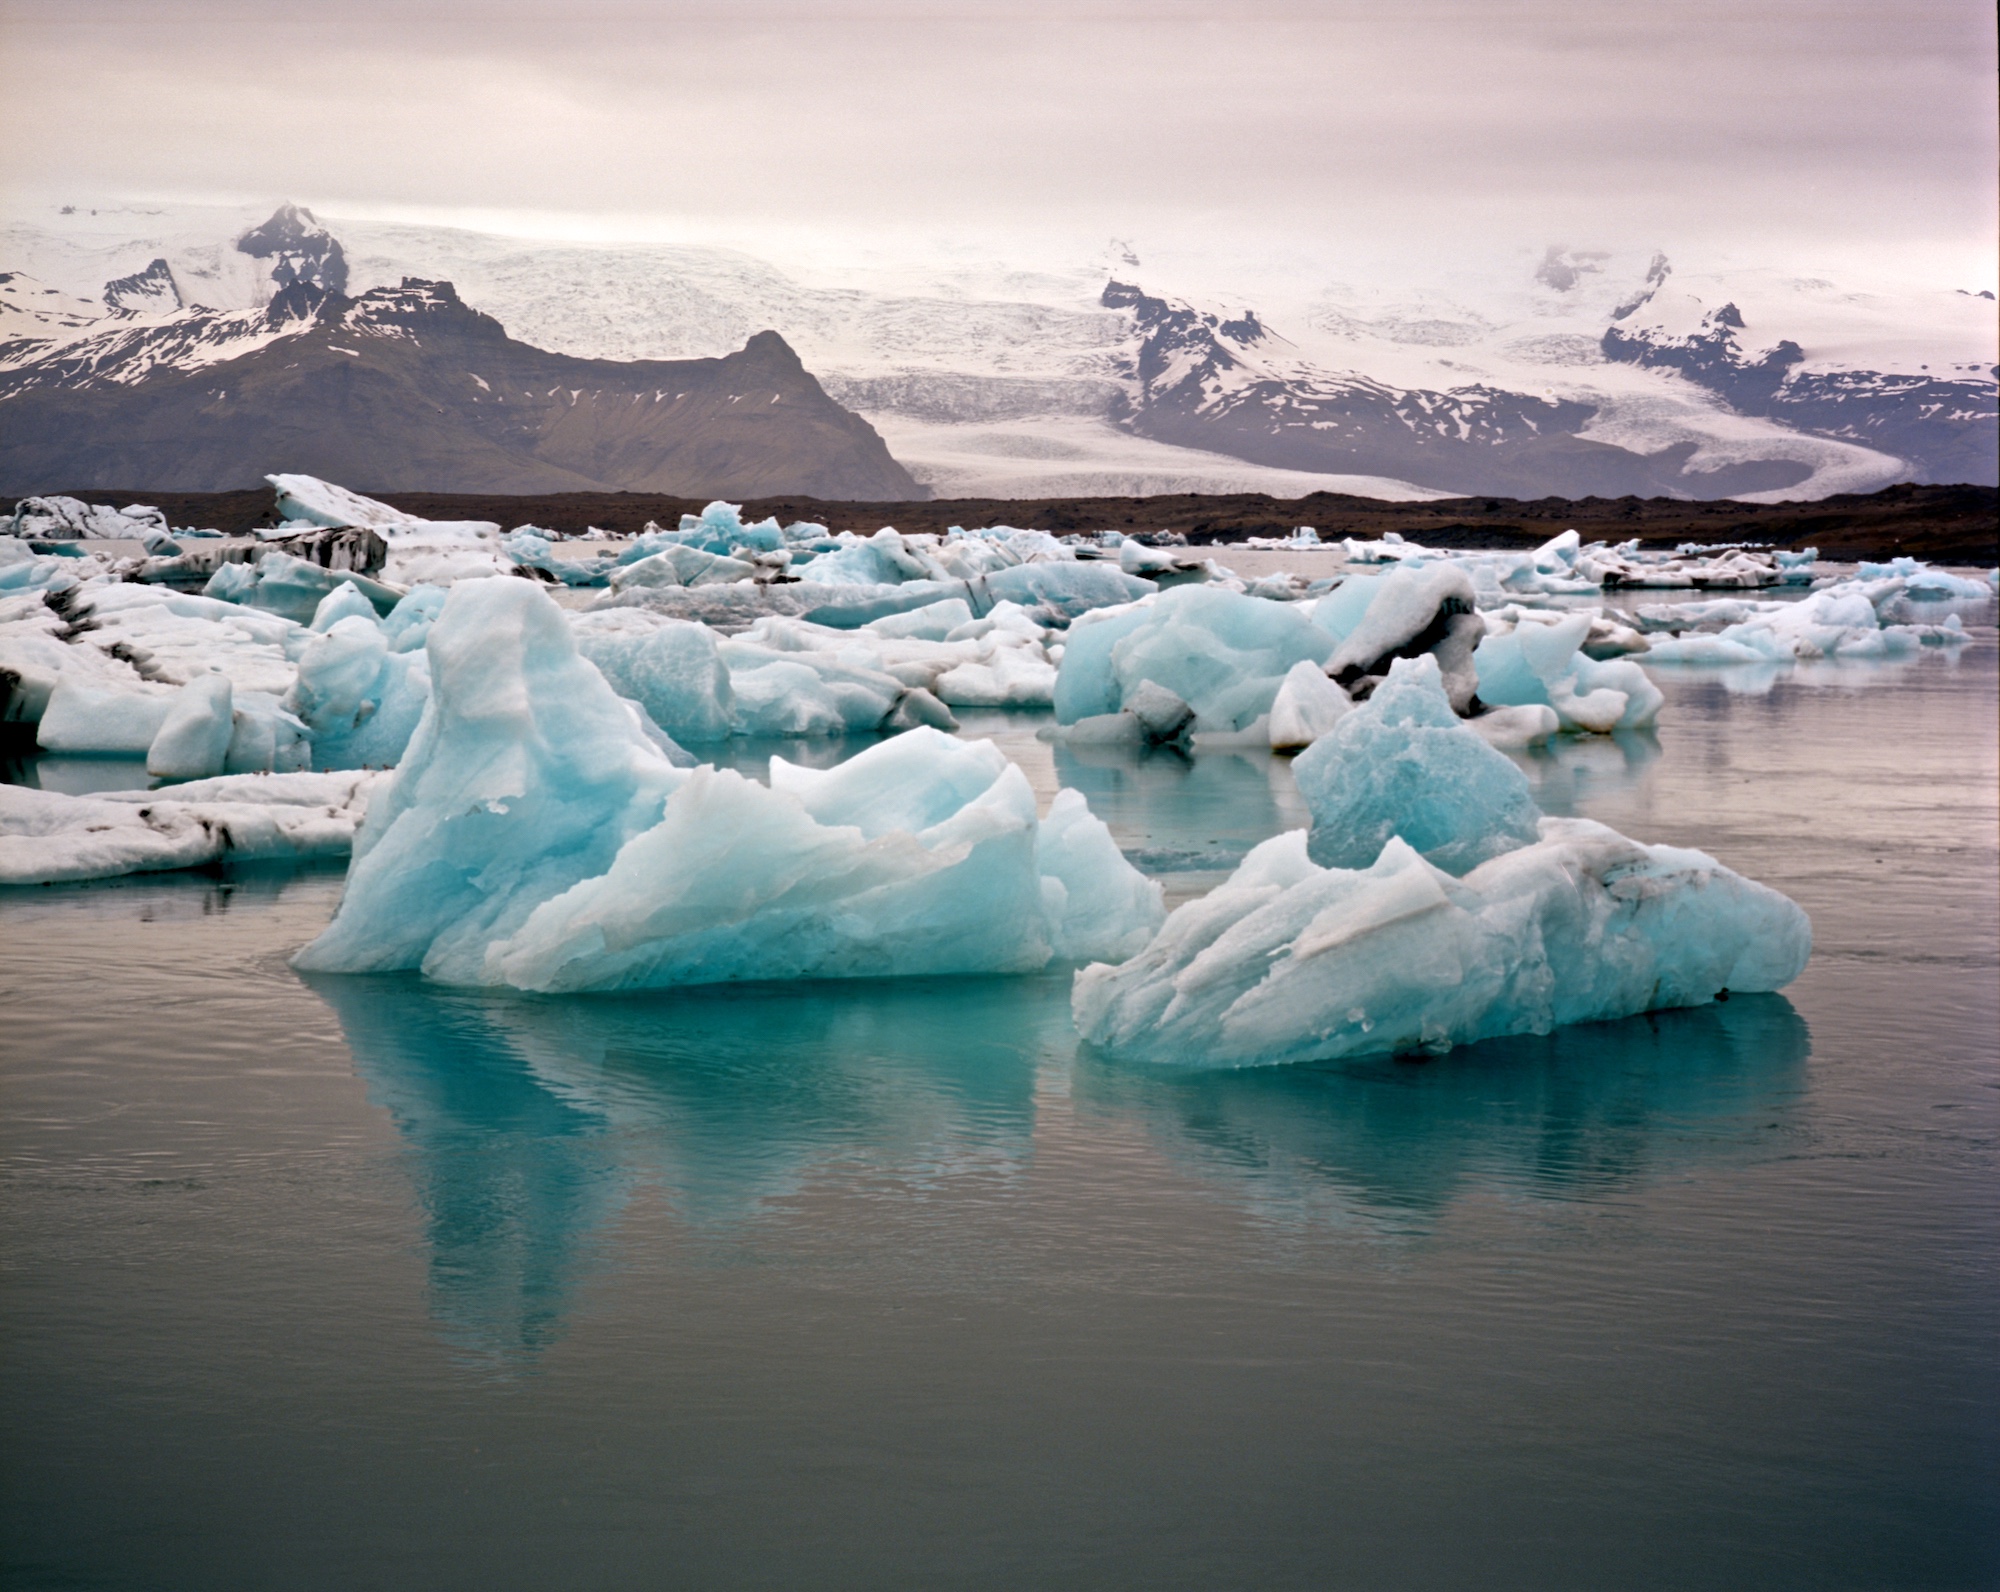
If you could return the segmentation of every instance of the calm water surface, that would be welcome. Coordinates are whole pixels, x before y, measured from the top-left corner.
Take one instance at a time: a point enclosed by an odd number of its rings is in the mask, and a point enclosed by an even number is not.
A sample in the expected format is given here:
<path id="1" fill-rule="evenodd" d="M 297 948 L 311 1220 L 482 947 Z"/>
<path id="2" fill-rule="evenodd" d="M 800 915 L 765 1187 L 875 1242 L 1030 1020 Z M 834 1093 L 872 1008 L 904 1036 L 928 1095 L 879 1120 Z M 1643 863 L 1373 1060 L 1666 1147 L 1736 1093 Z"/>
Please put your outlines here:
<path id="1" fill-rule="evenodd" d="M 1435 1060 L 1175 1077 L 1078 1054 L 1063 976 L 546 1000 L 433 991 L 410 979 L 299 978 L 286 959 L 333 911 L 337 872 L 162 877 L 1 897 L 0 1527 L 7 1585 L 28 1588 L 1963 1588 L 2000 1582 L 2000 1106 L 1995 648 L 1989 631 L 1964 656 L 1781 681 L 1658 671 L 1670 697 L 1659 735 L 1524 758 L 1544 807 L 1708 851 L 1797 897 L 1816 925 L 1814 962 L 1788 993 L 1478 1047 Z M 1210 886 L 1251 844 L 1305 818 L 1284 763 L 1263 756 L 1077 755 L 1034 739 L 1038 719 L 995 714 L 967 731 L 996 734 L 1044 792 L 1075 784 L 1178 900 Z"/>

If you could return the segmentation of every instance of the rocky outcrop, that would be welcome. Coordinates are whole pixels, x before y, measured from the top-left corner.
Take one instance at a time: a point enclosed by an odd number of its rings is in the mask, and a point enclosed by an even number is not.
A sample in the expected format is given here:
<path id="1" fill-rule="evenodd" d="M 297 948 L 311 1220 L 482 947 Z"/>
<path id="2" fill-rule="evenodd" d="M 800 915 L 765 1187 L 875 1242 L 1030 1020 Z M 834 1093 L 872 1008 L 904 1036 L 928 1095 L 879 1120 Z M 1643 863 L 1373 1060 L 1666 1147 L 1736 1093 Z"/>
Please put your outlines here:
<path id="1" fill-rule="evenodd" d="M 185 302 L 167 260 L 157 257 L 141 271 L 107 282 L 103 296 L 106 306 L 114 312 L 133 316 L 170 314 L 185 308 Z"/>

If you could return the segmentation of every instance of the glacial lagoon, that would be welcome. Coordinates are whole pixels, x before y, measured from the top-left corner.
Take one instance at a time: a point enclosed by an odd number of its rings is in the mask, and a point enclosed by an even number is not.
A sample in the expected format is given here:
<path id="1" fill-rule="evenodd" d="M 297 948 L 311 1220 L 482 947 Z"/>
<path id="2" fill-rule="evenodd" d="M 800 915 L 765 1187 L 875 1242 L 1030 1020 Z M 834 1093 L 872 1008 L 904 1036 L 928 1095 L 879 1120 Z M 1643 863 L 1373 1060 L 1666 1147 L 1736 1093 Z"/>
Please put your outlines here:
<path id="1" fill-rule="evenodd" d="M 141 877 L 0 896 L 4 1003 L 4 1537 L 9 1586 L 177 1587 L 1971 1587 L 2000 1579 L 2000 1016 L 1994 633 L 1888 664 L 1652 671 L 1668 698 L 1658 729 L 1515 754 L 1545 811 L 1704 851 L 1795 898 L 1813 918 L 1814 958 L 1786 992 L 1464 1048 L 1438 1058 L 1188 1074 L 1104 1061 L 1075 1041 L 1066 974 L 545 998 L 445 989 L 407 977 L 300 976 L 287 960 L 333 913 L 338 868 Z M 1057 745 L 1037 738 L 1045 713 L 963 713 L 1024 769 L 1042 801 L 1073 785 L 1175 905 L 1213 887 L 1256 842 L 1307 820 L 1283 758 Z M 47 759 L 12 775 L 74 789 L 116 769 Z M 753 773 L 774 747 L 738 744 L 729 760 Z"/>

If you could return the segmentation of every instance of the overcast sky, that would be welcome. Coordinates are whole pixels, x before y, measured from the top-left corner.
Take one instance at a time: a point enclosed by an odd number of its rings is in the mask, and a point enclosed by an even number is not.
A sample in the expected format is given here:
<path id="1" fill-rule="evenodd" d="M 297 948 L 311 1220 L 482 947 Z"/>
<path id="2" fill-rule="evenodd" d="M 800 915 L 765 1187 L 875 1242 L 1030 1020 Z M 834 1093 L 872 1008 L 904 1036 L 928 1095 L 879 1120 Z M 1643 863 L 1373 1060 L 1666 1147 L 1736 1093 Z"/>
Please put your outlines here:
<path id="1" fill-rule="evenodd" d="M 1467 240 L 1706 248 L 1780 264 L 1864 253 L 1987 282 L 1995 269 L 1995 25 L 1990 0 L 1489 3 L 1247 4 L 748 3 L 280 3 L 263 0 L 0 0 L 6 70 L 0 167 L 12 201 L 115 197 L 305 201 L 340 213 L 505 214 L 526 231 L 655 232 L 663 225 L 903 226 L 943 233 L 1235 234 L 1309 249 L 1344 239 L 1457 247 Z"/>

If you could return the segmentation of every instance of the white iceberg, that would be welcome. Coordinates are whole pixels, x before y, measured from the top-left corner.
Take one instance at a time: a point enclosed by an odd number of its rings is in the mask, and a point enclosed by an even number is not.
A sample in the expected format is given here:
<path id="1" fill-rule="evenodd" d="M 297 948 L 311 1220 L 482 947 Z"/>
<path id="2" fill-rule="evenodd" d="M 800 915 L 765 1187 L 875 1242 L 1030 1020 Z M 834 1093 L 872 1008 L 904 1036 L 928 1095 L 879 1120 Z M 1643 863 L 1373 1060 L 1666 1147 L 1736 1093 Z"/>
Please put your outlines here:
<path id="1" fill-rule="evenodd" d="M 326 859 L 346 856 L 372 791 L 385 776 L 377 774 L 294 774 L 230 776 L 174 786 L 163 792 L 117 792 L 83 798 L 0 784 L 0 884 L 29 885 L 88 880 L 233 862 Z"/>
<path id="2" fill-rule="evenodd" d="M 1680 634 L 1652 638 L 1648 661 L 1667 664 L 1771 664 L 1823 658 L 1866 659 L 1909 655 L 1928 645 L 1961 645 L 1970 638 L 1955 612 L 1937 624 L 1885 622 L 1905 600 L 1910 580 L 1900 575 L 1832 583 L 1795 602 L 1720 601 L 1701 604 L 1649 606 L 1638 611 L 1640 620 L 1650 628 L 1687 625 Z"/>
<path id="3" fill-rule="evenodd" d="M 207 674 L 188 683 L 171 699 L 168 711 L 146 754 L 147 772 L 158 778 L 190 781 L 224 774 L 235 724 L 232 684 L 226 675 Z"/>
<path id="4" fill-rule="evenodd" d="M 1346 693 L 1328 677 L 1321 667 L 1306 660 L 1294 665 L 1283 680 L 1272 707 L 1269 725 L 1269 741 L 1274 750 L 1298 750 L 1309 746 L 1332 730 L 1353 706 Z"/>
<path id="5" fill-rule="evenodd" d="M 1320 868 L 1307 854 L 1305 831 L 1292 831 L 1257 846 L 1223 886 L 1175 911 L 1143 953 L 1123 964 L 1086 967 L 1075 980 L 1072 1012 L 1083 1039 L 1108 1052 L 1184 1067 L 1239 1067 L 1383 1053 L 1436 1053 L 1457 1044 L 1707 1002 L 1729 993 L 1776 990 L 1799 975 L 1811 951 L 1810 924 L 1796 904 L 1696 851 L 1638 844 L 1595 822 L 1544 818 L 1536 843 L 1499 855 L 1460 879 L 1432 865 L 1397 839 L 1369 867 L 1354 871 Z"/>

